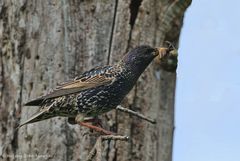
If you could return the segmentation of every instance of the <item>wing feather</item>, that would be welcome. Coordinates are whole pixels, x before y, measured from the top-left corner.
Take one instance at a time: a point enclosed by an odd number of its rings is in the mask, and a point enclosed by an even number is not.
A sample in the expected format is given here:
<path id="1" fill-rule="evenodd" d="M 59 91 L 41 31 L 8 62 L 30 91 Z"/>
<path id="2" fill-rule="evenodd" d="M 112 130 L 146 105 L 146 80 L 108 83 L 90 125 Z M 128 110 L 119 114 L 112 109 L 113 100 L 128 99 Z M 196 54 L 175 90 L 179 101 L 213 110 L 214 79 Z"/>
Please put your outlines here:
<path id="1" fill-rule="evenodd" d="M 47 94 L 31 101 L 24 105 L 35 106 L 41 105 L 41 103 L 48 99 L 59 97 L 61 96 L 79 92 L 83 90 L 84 90 L 97 87 L 103 85 L 111 84 L 116 78 L 116 73 L 119 72 L 119 69 L 115 67 L 109 66 L 105 66 L 107 67 L 98 67 L 91 70 L 82 74 L 81 76 L 76 78 L 73 80 L 66 82 L 63 83 L 57 86 L 58 87 Z"/>

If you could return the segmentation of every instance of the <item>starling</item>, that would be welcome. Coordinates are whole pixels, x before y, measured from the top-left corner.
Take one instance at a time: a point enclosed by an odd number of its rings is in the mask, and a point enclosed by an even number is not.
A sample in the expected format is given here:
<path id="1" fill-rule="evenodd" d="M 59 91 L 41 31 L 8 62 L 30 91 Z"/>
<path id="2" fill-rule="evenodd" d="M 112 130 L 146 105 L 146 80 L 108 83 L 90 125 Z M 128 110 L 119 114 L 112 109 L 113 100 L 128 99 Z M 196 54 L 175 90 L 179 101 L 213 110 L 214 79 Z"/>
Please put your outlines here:
<path id="1" fill-rule="evenodd" d="M 109 65 L 102 67 L 97 67 L 90 70 L 77 77 L 73 80 L 60 84 L 58 87 L 47 94 L 24 104 L 27 106 L 39 106 L 41 107 L 39 111 L 29 119 L 23 123 L 18 127 L 20 127 L 26 124 L 32 123 L 47 119 L 58 116 L 68 117 L 69 123 L 73 123 L 76 119 L 80 122 L 84 122 L 88 118 L 92 118 L 109 111 L 117 107 L 128 93 L 132 89 L 140 75 L 141 75 L 146 68 L 157 55 L 164 57 L 167 53 L 161 48 L 153 48 L 146 45 L 136 47 L 129 52 L 115 65 Z"/>

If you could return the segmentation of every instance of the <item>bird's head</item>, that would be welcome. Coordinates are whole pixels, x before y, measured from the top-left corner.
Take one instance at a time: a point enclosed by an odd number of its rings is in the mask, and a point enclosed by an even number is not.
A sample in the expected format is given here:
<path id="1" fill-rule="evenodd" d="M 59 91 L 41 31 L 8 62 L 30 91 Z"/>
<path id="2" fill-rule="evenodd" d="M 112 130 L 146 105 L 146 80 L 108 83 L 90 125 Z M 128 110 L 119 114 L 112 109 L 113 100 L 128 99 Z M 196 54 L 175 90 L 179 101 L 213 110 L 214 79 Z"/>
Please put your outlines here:
<path id="1" fill-rule="evenodd" d="M 125 55 L 121 61 L 121 63 L 133 69 L 137 70 L 141 72 L 146 68 L 155 57 L 159 55 L 159 50 L 146 45 L 141 45 L 143 46 L 139 46 L 133 49 Z"/>

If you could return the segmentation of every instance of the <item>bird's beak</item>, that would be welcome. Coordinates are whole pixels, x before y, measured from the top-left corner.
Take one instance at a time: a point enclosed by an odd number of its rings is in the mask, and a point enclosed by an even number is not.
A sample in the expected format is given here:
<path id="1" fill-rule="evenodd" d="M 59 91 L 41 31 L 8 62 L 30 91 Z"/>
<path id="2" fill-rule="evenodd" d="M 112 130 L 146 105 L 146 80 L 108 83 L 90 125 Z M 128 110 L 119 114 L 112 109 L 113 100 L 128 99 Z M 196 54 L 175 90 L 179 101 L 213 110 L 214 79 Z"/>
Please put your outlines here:
<path id="1" fill-rule="evenodd" d="M 156 51 L 157 55 L 155 56 L 159 55 L 159 59 L 163 58 L 167 53 L 168 49 L 169 48 L 165 48 L 161 47 L 162 48 L 156 48 L 157 52 Z"/>
<path id="2" fill-rule="evenodd" d="M 159 54 L 158 50 L 156 50 L 156 51 L 152 53 L 154 57 L 158 56 Z"/>

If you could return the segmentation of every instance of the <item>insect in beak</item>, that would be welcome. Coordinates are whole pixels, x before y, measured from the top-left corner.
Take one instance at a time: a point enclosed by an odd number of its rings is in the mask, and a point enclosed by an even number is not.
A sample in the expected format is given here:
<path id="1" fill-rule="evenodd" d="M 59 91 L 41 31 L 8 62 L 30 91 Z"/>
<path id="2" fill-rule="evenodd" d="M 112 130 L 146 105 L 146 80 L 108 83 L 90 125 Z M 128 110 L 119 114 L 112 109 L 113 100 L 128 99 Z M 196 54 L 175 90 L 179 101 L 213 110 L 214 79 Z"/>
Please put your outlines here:
<path id="1" fill-rule="evenodd" d="M 160 47 L 162 48 L 157 48 L 157 52 L 155 53 L 159 53 L 156 55 L 159 55 L 159 59 L 163 58 L 168 52 L 168 48 Z"/>

